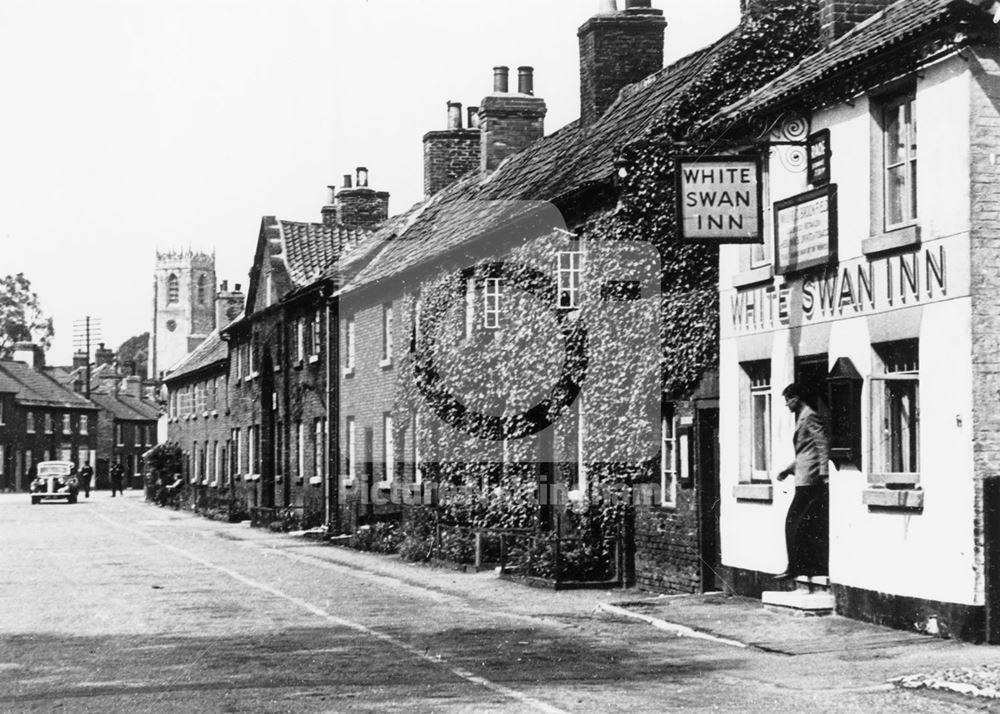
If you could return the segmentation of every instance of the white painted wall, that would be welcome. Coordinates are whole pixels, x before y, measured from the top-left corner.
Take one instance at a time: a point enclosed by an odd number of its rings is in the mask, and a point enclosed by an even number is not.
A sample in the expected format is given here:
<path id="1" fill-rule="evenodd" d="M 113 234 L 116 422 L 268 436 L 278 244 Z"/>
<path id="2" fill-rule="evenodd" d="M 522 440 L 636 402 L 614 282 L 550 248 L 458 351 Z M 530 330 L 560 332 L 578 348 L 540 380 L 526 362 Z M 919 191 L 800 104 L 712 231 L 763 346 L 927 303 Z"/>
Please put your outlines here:
<path id="1" fill-rule="evenodd" d="M 863 398 L 863 470 L 831 470 L 831 581 L 881 592 L 966 604 L 983 603 L 983 583 L 974 556 L 974 500 L 971 417 L 972 393 L 969 255 L 970 194 L 969 175 L 970 78 L 964 61 L 954 57 L 927 68 L 917 82 L 918 162 L 918 203 L 922 251 L 945 247 L 948 289 L 928 297 L 921 277 L 923 316 L 920 326 L 921 480 L 924 498 L 923 512 L 872 512 L 862 501 L 869 460 L 869 383 L 866 379 Z M 720 254 L 721 341 L 720 372 L 722 514 L 721 519 L 722 559 L 725 565 L 764 572 L 780 572 L 785 566 L 784 519 L 795 485 L 774 481 L 773 502 L 736 501 L 732 488 L 738 484 L 742 443 L 750 437 L 740 423 L 740 344 L 763 339 L 769 341 L 772 370 L 772 463 L 775 473 L 792 459 L 793 416 L 784 409 L 780 391 L 793 377 L 795 331 L 773 319 L 753 327 L 736 328 L 733 321 L 733 276 L 748 267 L 743 246 L 725 246 Z M 870 236 L 871 120 L 868 98 L 860 97 L 812 116 L 812 130 L 831 129 L 832 180 L 838 187 L 840 266 L 867 265 L 861 242 Z M 801 313 L 802 276 L 777 277 L 772 285 L 789 285 L 792 293 L 792 324 L 830 323 L 828 350 L 831 365 L 839 357 L 849 357 L 865 378 L 872 371 L 872 352 L 867 315 L 915 305 L 913 295 L 905 305 L 880 303 L 859 312 L 804 317 Z M 769 163 L 770 203 L 806 190 L 805 173 L 790 173 L 773 153 Z M 770 205 L 765 206 L 767 237 L 772 241 Z"/>

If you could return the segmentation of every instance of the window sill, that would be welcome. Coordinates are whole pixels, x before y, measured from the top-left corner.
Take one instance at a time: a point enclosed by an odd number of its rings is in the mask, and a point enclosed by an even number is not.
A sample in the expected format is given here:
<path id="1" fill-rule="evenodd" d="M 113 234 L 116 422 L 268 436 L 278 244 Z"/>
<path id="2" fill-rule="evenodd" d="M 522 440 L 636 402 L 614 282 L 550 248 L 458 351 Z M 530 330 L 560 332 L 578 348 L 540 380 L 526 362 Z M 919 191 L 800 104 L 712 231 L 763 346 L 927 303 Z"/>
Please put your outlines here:
<path id="1" fill-rule="evenodd" d="M 741 272 L 733 276 L 732 281 L 733 287 L 739 288 L 766 282 L 773 280 L 774 272 L 772 264 L 767 264 Z"/>
<path id="2" fill-rule="evenodd" d="M 202 417 L 204 418 L 208 418 L 210 416 L 210 412 L 206 410 L 202 413 Z"/>
<path id="3" fill-rule="evenodd" d="M 733 491 L 734 496 L 738 501 L 773 502 L 773 485 L 769 483 L 742 483 L 734 486 Z"/>
<path id="4" fill-rule="evenodd" d="M 252 481 L 259 481 L 260 479 L 260 475 L 258 474 L 248 474 L 245 478 L 245 480 L 249 482 Z"/>
<path id="5" fill-rule="evenodd" d="M 295 360 L 292 365 L 293 369 L 299 370 L 302 369 L 303 365 L 303 361 L 300 357 L 299 359 Z"/>
<path id="6" fill-rule="evenodd" d="M 381 359 L 379 363 L 379 367 L 383 369 L 388 369 L 392 367 L 392 357 L 386 358 Z"/>
<path id="7" fill-rule="evenodd" d="M 343 376 L 346 378 L 353 377 L 355 372 L 354 368 L 352 367 L 348 367 L 350 368 L 344 368 L 343 372 Z"/>
<path id="8" fill-rule="evenodd" d="M 911 511 L 923 509 L 924 501 L 924 492 L 919 489 L 895 489 L 869 488 L 862 491 L 862 501 L 864 505 L 871 507 Z"/>
<path id="9" fill-rule="evenodd" d="M 322 484 L 323 479 L 319 476 L 315 476 L 310 478 L 308 483 L 312 486 L 318 486 Z"/>
<path id="10" fill-rule="evenodd" d="M 319 359 L 319 355 L 317 354 L 313 354 L 308 358 L 308 362 L 309 364 L 313 364 L 318 363 Z"/>
<path id="11" fill-rule="evenodd" d="M 254 374 L 248 374 L 241 380 L 245 383 L 251 382 L 254 377 Z"/>
<path id="12" fill-rule="evenodd" d="M 887 231 L 881 234 L 875 235 L 862 241 L 862 253 L 866 256 L 871 256 L 895 250 L 920 246 L 920 229 L 918 224 L 908 226 Z"/>
<path id="13" fill-rule="evenodd" d="M 353 488 L 356 484 L 356 477 L 349 477 L 344 479 L 343 484 L 345 488 Z"/>
<path id="14" fill-rule="evenodd" d="M 389 480 L 384 480 L 377 483 L 376 486 L 377 490 L 382 491 L 387 491 L 391 490 L 393 481 Z"/>
<path id="15" fill-rule="evenodd" d="M 276 373 L 281 371 L 281 366 L 282 365 L 278 364 L 274 366 L 273 371 Z"/>
<path id="16" fill-rule="evenodd" d="M 211 413 L 212 416 L 217 418 L 219 415 L 219 414 L 218 410 L 213 410 Z"/>

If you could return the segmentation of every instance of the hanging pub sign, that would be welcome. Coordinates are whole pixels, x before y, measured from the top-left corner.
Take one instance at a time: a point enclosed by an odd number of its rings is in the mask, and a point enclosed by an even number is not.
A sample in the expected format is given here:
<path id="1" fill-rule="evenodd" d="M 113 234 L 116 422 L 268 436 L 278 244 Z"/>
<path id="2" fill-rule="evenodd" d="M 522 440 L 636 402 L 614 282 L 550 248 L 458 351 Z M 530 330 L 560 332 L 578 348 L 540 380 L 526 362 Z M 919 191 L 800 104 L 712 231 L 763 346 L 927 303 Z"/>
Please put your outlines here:
<path id="1" fill-rule="evenodd" d="M 712 156 L 708 157 L 678 157 L 677 186 L 678 239 L 688 241 L 703 241 L 721 243 L 751 243 L 762 242 L 762 194 L 761 165 L 759 157 L 733 156 Z"/>
<path id="2" fill-rule="evenodd" d="M 807 182 L 816 187 L 828 184 L 830 180 L 830 159 L 831 155 L 830 140 L 830 133 L 828 129 L 824 129 L 809 135 L 807 142 Z"/>
<path id="3" fill-rule="evenodd" d="M 836 205 L 837 187 L 835 183 L 824 186 L 775 203 L 774 208 L 775 255 L 775 274 L 786 274 L 836 262 L 837 258 L 837 216 Z"/>

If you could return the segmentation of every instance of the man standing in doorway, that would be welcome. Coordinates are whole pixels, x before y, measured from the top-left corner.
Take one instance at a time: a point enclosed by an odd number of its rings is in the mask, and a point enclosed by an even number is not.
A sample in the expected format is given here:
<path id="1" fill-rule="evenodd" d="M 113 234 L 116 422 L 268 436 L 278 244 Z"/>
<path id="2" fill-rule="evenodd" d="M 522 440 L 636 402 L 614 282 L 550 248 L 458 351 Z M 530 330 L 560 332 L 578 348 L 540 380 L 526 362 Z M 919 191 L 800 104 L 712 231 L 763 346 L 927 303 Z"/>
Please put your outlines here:
<path id="1" fill-rule="evenodd" d="M 829 440 L 823 420 L 803 399 L 804 391 L 799 384 L 791 384 L 782 391 L 787 408 L 797 416 L 793 440 L 796 459 L 776 476 L 780 481 L 792 474 L 795 478 L 795 494 L 787 515 L 785 528 L 788 563 L 785 571 L 777 575 L 775 579 L 788 579 L 800 576 L 826 575 L 828 568 L 828 533 L 829 511 L 828 476 Z"/>

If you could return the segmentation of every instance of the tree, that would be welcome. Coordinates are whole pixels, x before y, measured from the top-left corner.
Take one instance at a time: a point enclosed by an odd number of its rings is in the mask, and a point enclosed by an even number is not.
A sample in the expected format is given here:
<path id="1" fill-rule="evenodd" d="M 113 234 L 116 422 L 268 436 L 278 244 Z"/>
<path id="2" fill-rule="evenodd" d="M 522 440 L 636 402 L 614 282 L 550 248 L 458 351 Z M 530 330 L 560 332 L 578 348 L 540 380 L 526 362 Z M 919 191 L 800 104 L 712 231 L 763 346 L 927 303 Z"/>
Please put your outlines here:
<path id="1" fill-rule="evenodd" d="M 134 361 L 137 375 L 145 377 L 147 372 L 149 331 L 129 338 L 119 346 L 116 352 L 119 366 L 126 367 Z"/>
<path id="2" fill-rule="evenodd" d="M 46 318 L 40 307 L 37 294 L 31 290 L 31 283 L 23 273 L 5 276 L 0 281 L 0 358 L 6 358 L 10 356 L 15 344 L 19 342 L 32 342 L 47 350 L 50 346 L 54 331 L 52 318 Z"/>

